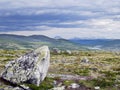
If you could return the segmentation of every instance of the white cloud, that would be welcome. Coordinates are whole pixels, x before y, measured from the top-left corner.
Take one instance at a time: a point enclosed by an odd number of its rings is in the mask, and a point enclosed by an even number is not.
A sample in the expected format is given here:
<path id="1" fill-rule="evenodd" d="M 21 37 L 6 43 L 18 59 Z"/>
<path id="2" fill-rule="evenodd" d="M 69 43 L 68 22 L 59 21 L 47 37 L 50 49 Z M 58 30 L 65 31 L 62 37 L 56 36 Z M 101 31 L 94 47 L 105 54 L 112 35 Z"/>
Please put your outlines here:
<path id="1" fill-rule="evenodd" d="M 62 8 L 74 6 L 81 7 L 85 7 L 89 9 L 92 8 L 96 8 L 94 7 L 99 8 L 107 8 L 107 10 L 109 6 L 109 8 L 119 6 L 120 0 L 91 0 L 93 1 L 89 0 L 58 0 L 60 1 L 56 0 L 0 0 L 1 7 L 0 5 L 0 7 L 5 8 L 15 8 L 30 7 L 62 7 Z"/>
<path id="2" fill-rule="evenodd" d="M 39 14 L 48 12 L 48 13 L 50 12 L 55 14 L 56 13 L 64 13 L 73 14 L 71 13 L 78 15 L 92 16 L 97 15 L 104 16 L 106 14 L 116 14 L 120 13 L 120 4 L 119 6 L 120 0 L 91 0 L 93 1 L 89 0 L 58 0 L 60 1 L 56 0 L 0 0 L 0 10 L 4 10 L 4 11 L 3 13 L 7 15 L 16 13 L 21 14 L 29 14 L 27 15 L 35 14 Z M 6 13 L 5 10 L 6 10 L 7 10 Z M 2 16 L 2 11 L 1 14 Z"/>
<path id="3" fill-rule="evenodd" d="M 89 29 L 101 29 L 106 30 L 106 29 L 109 30 L 120 30 L 120 21 L 118 21 L 111 19 L 91 19 L 89 20 L 83 20 L 71 22 L 63 22 L 60 24 L 72 25 L 76 25 L 80 27 L 83 26 L 85 27 L 83 28 L 87 27 L 85 28 L 89 27 Z M 97 31 L 98 30 L 96 30 L 96 31 Z"/>
<path id="4" fill-rule="evenodd" d="M 60 36 L 64 37 L 65 38 L 79 37 L 82 38 L 119 38 L 120 40 L 120 34 L 119 36 L 120 30 L 120 0 L 0 0 L 0 12 L 1 10 L 0 16 L 8 16 L 12 14 L 25 15 L 38 15 L 47 13 L 51 13 L 54 15 L 56 14 L 65 15 L 69 17 L 69 15 L 75 15 L 74 17 L 78 19 L 74 20 L 73 19 L 75 18 L 71 17 L 70 17 L 69 21 L 65 20 L 62 19 L 61 22 L 56 23 L 52 21 L 51 20 L 50 23 L 55 25 L 58 24 L 71 25 L 75 25 L 78 27 L 68 28 L 63 28 L 62 26 L 58 28 L 47 26 L 47 25 L 49 22 L 42 22 L 46 24 L 43 24 L 42 26 L 28 27 L 31 28 L 39 30 L 40 29 L 46 29 L 42 31 L 31 31 L 27 30 L 23 31 L 19 30 L 20 31 L 14 31 L 10 30 L 9 32 L 0 32 L 0 33 L 17 34 L 26 35 L 41 34 L 46 35 L 51 37 Z M 84 18 L 85 16 L 85 20 L 81 20 Z M 53 20 L 56 21 L 57 21 L 57 19 Z M 83 18 L 81 17 L 84 16 Z"/>
<path id="5" fill-rule="evenodd" d="M 8 9 L 7 5 L 10 6 L 14 6 L 12 7 L 8 7 L 10 8 L 14 8 L 29 7 L 60 7 L 75 6 L 79 6 L 79 5 L 83 6 L 87 6 L 88 5 L 82 2 L 84 1 L 80 0 L 59 0 L 61 1 L 55 0 L 16 0 L 18 1 L 14 0 L 10 1 L 12 0 L 1 0 L 0 2 L 2 5 L 6 5 L 3 7 L 7 7 Z"/>
<path id="6" fill-rule="evenodd" d="M 5 32 L 0 32 L 0 34 L 10 34 L 23 35 L 27 35 L 25 36 L 32 35 L 45 35 L 51 37 L 60 36 L 67 39 L 70 38 L 76 37 L 83 38 L 95 38 L 93 39 L 97 38 L 101 38 L 112 39 L 117 39 L 119 38 L 120 40 L 120 34 L 119 36 L 120 31 L 115 29 L 116 30 L 111 29 L 107 28 L 109 29 L 96 29 L 82 28 L 51 28 L 50 30 L 40 31 L 26 31 L 28 30 L 24 31 L 19 31 Z"/>

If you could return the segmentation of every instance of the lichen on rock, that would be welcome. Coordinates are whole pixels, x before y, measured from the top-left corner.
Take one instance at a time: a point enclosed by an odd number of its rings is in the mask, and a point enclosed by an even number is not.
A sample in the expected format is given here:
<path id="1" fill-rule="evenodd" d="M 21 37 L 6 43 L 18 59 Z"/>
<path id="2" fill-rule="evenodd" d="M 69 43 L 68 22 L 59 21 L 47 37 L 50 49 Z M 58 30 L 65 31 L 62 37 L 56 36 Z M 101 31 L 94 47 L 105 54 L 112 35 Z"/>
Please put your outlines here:
<path id="1" fill-rule="evenodd" d="M 38 86 L 39 86 L 42 81 L 43 81 L 46 76 L 48 70 L 50 57 L 50 52 L 47 46 L 42 46 L 44 47 L 41 47 L 33 51 L 28 53 L 13 61 L 10 61 L 5 67 L 5 69 L 1 75 L 1 76 L 3 79 L 8 81 L 14 84 L 18 84 L 25 83 L 34 84 Z"/>

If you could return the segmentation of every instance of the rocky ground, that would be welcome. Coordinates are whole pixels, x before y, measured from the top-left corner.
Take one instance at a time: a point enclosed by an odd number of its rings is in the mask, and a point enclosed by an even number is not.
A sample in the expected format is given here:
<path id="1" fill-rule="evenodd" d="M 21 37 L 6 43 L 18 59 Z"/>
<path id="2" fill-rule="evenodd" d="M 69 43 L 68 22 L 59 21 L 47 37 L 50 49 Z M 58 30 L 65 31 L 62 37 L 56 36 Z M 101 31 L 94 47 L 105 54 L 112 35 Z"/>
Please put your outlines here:
<path id="1" fill-rule="evenodd" d="M 118 52 L 114 52 L 96 51 L 70 51 L 68 52 L 51 52 L 50 63 L 49 72 L 48 70 L 47 78 L 41 83 L 39 87 L 32 85 L 28 86 L 34 90 L 76 90 L 95 90 L 95 88 L 99 88 L 102 90 L 120 90 L 120 75 L 120 68 L 119 70 L 120 64 L 120 53 Z M 30 51 L 20 50 L 0 50 L 0 72 L 3 70 L 8 61 L 12 61 L 15 59 L 16 59 L 25 53 Z M 10 85 L 10 83 L 3 82 L 1 79 L 0 84 L 0 90 L 9 90 L 10 90 L 11 87 L 11 90 L 21 90 L 24 88 L 18 88 L 21 86 L 16 86 L 14 87 Z M 25 89 L 29 90 L 28 88 Z M 22 87 L 24 87 L 23 85 Z M 7 89 L 8 88 L 10 89 Z M 52 89 L 53 88 L 55 89 Z"/>

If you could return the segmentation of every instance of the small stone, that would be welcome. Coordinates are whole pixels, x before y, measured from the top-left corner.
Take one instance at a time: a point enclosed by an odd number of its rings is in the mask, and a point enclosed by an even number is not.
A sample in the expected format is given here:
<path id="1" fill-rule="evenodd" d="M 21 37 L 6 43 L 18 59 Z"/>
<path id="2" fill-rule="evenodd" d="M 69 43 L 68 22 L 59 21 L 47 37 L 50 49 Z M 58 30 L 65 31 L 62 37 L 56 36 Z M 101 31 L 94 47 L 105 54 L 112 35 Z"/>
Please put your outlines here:
<path id="1" fill-rule="evenodd" d="M 60 86 L 62 87 L 56 87 L 49 90 L 65 90 L 65 86 Z"/>
<path id="2" fill-rule="evenodd" d="M 97 86 L 93 88 L 96 90 L 100 90 L 100 88 L 101 87 Z"/>
<path id="3" fill-rule="evenodd" d="M 56 54 L 60 54 L 61 52 L 62 51 L 57 48 L 53 48 L 53 53 Z"/>
<path id="4" fill-rule="evenodd" d="M 82 60 L 80 61 L 83 63 L 89 63 L 89 59 L 86 57 Z"/>
<path id="5" fill-rule="evenodd" d="M 0 90 L 4 90 L 5 89 L 0 89 Z"/>
<path id="6" fill-rule="evenodd" d="M 69 50 L 66 50 L 66 53 L 70 55 L 73 53 Z"/>
<path id="7" fill-rule="evenodd" d="M 76 83 L 72 83 L 71 86 L 73 88 L 79 88 L 81 86 Z"/>
<path id="8" fill-rule="evenodd" d="M 19 86 L 26 90 L 31 90 L 28 86 L 22 85 Z"/>

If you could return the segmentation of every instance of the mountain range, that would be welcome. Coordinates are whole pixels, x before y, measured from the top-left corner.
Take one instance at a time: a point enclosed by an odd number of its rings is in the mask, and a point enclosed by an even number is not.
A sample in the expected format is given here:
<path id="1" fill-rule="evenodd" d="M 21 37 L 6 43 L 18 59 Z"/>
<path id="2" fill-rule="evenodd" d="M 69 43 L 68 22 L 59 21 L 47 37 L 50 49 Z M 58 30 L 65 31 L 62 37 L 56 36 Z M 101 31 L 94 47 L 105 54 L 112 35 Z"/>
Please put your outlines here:
<path id="1" fill-rule="evenodd" d="M 78 44 L 82 46 L 88 47 L 90 49 L 96 49 L 103 50 L 116 51 L 120 51 L 120 39 L 84 39 L 74 38 L 69 40 L 71 41 Z"/>
<path id="2" fill-rule="evenodd" d="M 45 45 L 47 45 L 51 48 L 49 49 L 56 48 L 62 49 L 77 50 L 105 50 L 116 51 L 120 51 L 120 39 L 85 39 L 75 38 L 67 40 L 59 37 L 58 36 L 54 38 L 52 38 L 42 35 L 36 35 L 26 36 L 18 35 L 4 34 L 0 34 L 0 49 L 32 49 Z"/>
<path id="3" fill-rule="evenodd" d="M 70 49 L 79 50 L 83 50 L 88 49 L 83 46 L 80 46 L 79 44 L 71 42 L 71 41 L 64 39 L 60 38 L 60 39 L 51 38 L 43 35 L 38 35 L 26 36 L 18 35 L 4 34 L 0 34 L 0 49 L 33 49 L 39 47 L 43 45 L 47 45 L 51 48 L 57 48 L 64 49 L 68 49 L 72 50 Z"/>

